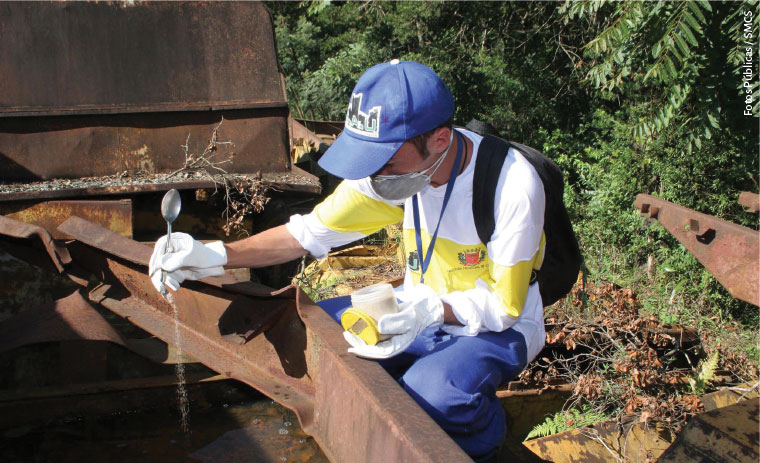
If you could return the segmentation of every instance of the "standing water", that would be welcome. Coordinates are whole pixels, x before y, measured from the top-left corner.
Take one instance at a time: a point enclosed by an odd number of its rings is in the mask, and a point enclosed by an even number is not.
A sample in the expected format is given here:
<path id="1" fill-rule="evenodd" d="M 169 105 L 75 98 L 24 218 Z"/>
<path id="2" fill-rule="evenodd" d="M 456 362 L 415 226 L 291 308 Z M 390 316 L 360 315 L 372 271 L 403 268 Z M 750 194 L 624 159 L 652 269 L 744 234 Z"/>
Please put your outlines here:
<path id="1" fill-rule="evenodd" d="M 186 364 L 187 394 L 193 405 L 193 433 L 185 434 L 177 426 L 175 386 L 132 390 L 57 399 L 60 406 L 67 399 L 73 415 L 42 419 L 8 428 L 0 427 L 0 462 L 36 462 L 79 463 L 92 460 L 113 463 L 155 462 L 166 463 L 240 463 L 245 462 L 268 463 L 329 463 L 314 439 L 303 432 L 293 412 L 280 406 L 244 384 L 231 380 L 197 382 L 204 374 L 212 378 L 215 372 Z M 49 398 L 42 404 L 53 414 L 61 412 L 59 407 L 49 407 Z"/>

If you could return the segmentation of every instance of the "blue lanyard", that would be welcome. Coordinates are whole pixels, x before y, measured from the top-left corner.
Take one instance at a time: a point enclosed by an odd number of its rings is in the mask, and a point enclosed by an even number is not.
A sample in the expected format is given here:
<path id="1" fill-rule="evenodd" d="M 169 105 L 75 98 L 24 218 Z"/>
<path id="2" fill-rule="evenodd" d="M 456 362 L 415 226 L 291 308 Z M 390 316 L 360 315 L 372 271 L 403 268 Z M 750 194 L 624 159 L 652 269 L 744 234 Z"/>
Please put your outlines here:
<path id="1" fill-rule="evenodd" d="M 420 265 L 421 272 L 420 283 L 424 283 L 424 274 L 430 262 L 441 221 L 451 195 L 458 173 L 461 161 L 464 142 L 463 138 L 459 132 L 457 132 L 458 145 L 456 158 L 450 174 L 449 180 L 446 189 L 437 226 L 432 236 L 430 244 L 424 259 L 423 260 L 420 219 L 417 193 L 412 198 L 413 214 L 415 229 L 418 258 Z"/>

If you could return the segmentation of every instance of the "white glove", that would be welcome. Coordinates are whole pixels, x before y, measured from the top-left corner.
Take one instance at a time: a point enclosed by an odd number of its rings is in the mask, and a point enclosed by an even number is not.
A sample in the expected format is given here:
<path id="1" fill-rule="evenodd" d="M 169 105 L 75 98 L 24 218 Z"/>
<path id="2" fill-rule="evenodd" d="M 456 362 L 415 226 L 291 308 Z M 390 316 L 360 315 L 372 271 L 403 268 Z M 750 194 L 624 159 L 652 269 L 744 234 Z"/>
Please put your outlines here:
<path id="1" fill-rule="evenodd" d="M 196 280 L 212 276 L 220 276 L 224 274 L 223 266 L 227 263 L 226 249 L 221 241 L 205 244 L 194 239 L 188 234 L 178 232 L 171 235 L 171 252 L 167 252 L 166 245 L 166 236 L 161 237 L 156 243 L 149 264 L 149 275 L 154 286 L 165 298 L 167 293 L 166 286 L 176 291 L 185 279 Z"/>
<path id="2" fill-rule="evenodd" d="M 390 338 L 375 345 L 367 345 L 362 339 L 350 332 L 344 330 L 344 337 L 351 346 L 347 351 L 362 357 L 374 359 L 384 359 L 392 357 L 401 353 L 408 348 L 417 336 L 427 327 L 442 324 L 444 312 L 443 304 L 439 296 L 429 287 L 423 284 L 419 284 L 410 291 L 397 293 L 397 297 L 403 301 L 399 313 L 384 315 L 378 321 L 378 330 L 381 334 L 394 335 Z"/>

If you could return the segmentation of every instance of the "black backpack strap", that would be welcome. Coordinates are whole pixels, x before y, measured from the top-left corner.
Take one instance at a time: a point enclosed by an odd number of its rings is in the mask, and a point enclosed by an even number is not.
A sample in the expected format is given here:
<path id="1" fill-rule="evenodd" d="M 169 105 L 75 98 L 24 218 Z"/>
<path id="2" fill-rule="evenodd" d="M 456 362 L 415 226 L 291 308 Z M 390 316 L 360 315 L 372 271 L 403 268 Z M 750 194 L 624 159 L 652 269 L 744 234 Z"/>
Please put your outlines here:
<path id="1" fill-rule="evenodd" d="M 515 148 L 533 166 L 543 185 L 546 200 L 544 218 L 544 229 L 546 244 L 541 270 L 531 275 L 531 283 L 538 281 L 542 299 L 545 306 L 550 305 L 566 295 L 573 287 L 583 260 L 563 198 L 564 186 L 562 171 L 556 163 L 533 148 L 517 143 L 504 140 L 493 136 L 495 130 L 487 124 L 473 119 L 466 128 L 484 135 L 478 151 L 473 182 L 473 211 L 476 228 L 480 240 L 486 245 L 495 231 L 495 214 L 494 209 L 496 189 L 503 165 L 510 147 Z"/>
<path id="2" fill-rule="evenodd" d="M 485 135 L 479 146 L 475 167 L 473 182 L 473 190 L 472 207 L 476 229 L 482 244 L 488 244 L 495 229 L 495 215 L 494 211 L 495 199 L 495 192 L 503 165 L 508 153 L 510 143 L 502 139 L 489 135 Z"/>
<path id="3" fill-rule="evenodd" d="M 481 121 L 473 118 L 465 127 L 466 129 L 481 135 L 493 135 L 499 137 L 501 136 L 494 126 L 487 122 Z"/>

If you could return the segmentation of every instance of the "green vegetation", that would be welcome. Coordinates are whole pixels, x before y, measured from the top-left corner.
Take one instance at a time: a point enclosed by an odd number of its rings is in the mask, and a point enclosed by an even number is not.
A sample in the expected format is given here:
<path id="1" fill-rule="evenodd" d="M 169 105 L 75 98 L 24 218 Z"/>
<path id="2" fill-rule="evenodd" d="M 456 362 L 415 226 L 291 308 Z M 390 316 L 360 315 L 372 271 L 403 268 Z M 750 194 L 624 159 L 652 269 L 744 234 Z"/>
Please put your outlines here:
<path id="1" fill-rule="evenodd" d="M 294 278 L 294 282 L 304 290 L 309 297 L 311 299 L 316 302 L 333 297 L 338 296 L 335 292 L 335 287 L 341 282 L 342 278 L 335 277 L 323 282 L 319 280 L 319 275 L 315 272 L 307 272 L 304 267 Z"/>
<path id="2" fill-rule="evenodd" d="M 692 393 L 697 395 L 704 394 L 707 386 L 714 378 L 718 364 L 719 356 L 718 352 L 716 351 L 708 358 L 702 361 L 698 372 L 695 378 L 689 378 L 689 385 Z"/>
<path id="3" fill-rule="evenodd" d="M 490 122 L 509 138 L 536 147 L 558 162 L 566 173 L 566 199 L 593 281 L 609 281 L 636 290 L 644 310 L 665 322 L 708 328 L 714 335 L 707 342 L 741 351 L 758 363 L 758 308 L 735 299 L 659 224 L 649 225 L 632 206 L 637 193 L 647 193 L 757 230 L 758 216 L 744 212 L 736 202 L 740 191 L 758 191 L 758 15 L 758 2 L 611 2 L 597 0 L 582 2 L 274 2 L 269 5 L 274 15 L 279 53 L 293 115 L 304 118 L 342 120 L 351 89 L 362 72 L 371 65 L 394 58 L 417 60 L 436 70 L 453 91 L 457 104 L 454 122 L 463 125 L 474 117 Z M 745 88 L 742 67 L 746 54 L 745 34 L 751 35 L 753 76 Z M 752 91 L 752 116 L 744 115 L 746 91 Z"/>
<path id="4" fill-rule="evenodd" d="M 581 411 L 575 408 L 565 411 L 558 412 L 552 416 L 546 418 L 545 422 L 535 426 L 526 437 L 525 440 L 547 436 L 572 429 L 589 426 L 610 418 L 603 414 L 593 411 L 588 405 L 584 405 Z"/>

